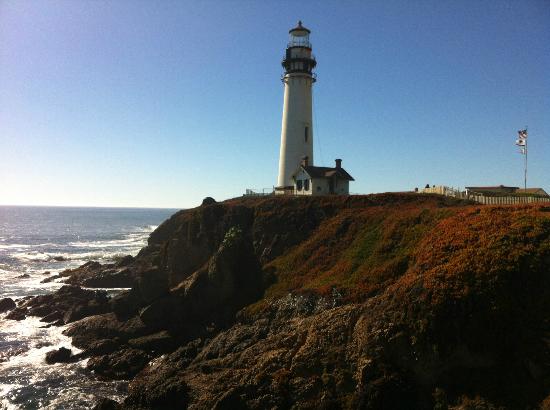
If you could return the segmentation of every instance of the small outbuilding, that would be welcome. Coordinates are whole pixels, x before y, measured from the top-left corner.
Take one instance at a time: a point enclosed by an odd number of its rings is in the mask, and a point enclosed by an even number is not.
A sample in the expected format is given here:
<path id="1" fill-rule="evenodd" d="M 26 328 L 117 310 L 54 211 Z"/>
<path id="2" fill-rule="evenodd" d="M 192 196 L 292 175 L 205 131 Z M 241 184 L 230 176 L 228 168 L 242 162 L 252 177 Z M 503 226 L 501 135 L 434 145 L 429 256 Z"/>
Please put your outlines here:
<path id="1" fill-rule="evenodd" d="M 342 195 L 349 195 L 349 182 L 355 179 L 341 166 L 342 160 L 336 159 L 334 168 L 327 167 L 309 166 L 307 157 L 305 157 L 301 164 L 292 176 L 294 183 L 294 195 L 327 195 L 331 194 Z"/>

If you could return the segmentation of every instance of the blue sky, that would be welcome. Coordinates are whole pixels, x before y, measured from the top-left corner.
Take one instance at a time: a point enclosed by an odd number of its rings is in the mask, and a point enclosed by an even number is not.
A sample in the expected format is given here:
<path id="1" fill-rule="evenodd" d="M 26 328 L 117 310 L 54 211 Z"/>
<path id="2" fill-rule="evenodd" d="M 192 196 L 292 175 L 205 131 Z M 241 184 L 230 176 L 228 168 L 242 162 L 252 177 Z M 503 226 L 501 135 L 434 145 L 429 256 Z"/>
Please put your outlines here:
<path id="1" fill-rule="evenodd" d="M 343 166 L 356 178 L 350 189 L 357 193 L 411 190 L 429 183 L 462 187 L 470 185 L 523 185 L 523 161 L 514 144 L 517 130 L 529 126 L 529 185 L 550 188 L 550 3 L 546 0 L 508 1 L 370 1 L 366 2 L 200 1 L 5 1 L 0 2 L 0 204 L 183 207 L 195 206 L 207 195 L 219 200 L 243 194 L 246 188 L 270 188 L 276 184 L 283 96 L 281 61 L 290 29 L 300 18 L 310 30 L 317 66 L 318 81 L 314 87 L 314 129 L 316 165 L 332 165 L 334 158 L 343 158 Z"/>

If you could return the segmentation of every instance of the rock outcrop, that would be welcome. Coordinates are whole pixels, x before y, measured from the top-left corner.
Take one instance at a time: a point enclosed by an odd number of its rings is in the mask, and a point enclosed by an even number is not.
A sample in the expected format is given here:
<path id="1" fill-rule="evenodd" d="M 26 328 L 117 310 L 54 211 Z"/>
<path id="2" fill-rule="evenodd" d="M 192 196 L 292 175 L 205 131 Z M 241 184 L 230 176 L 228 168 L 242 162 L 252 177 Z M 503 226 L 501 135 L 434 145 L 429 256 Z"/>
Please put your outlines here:
<path id="1" fill-rule="evenodd" d="M 384 194 L 369 196 L 302 198 L 242 198 L 219 203 L 206 199 L 200 207 L 176 213 L 151 234 L 148 244 L 135 258 L 108 265 L 87 264 L 65 275 L 71 283 L 86 284 L 113 274 L 131 278 L 131 289 L 109 299 L 103 294 L 72 287 L 62 288 L 50 301 L 40 297 L 24 300 L 7 316 L 34 314 L 54 323 L 61 317 L 70 324 L 65 332 L 82 351 L 81 357 L 89 357 L 88 368 L 106 377 L 131 379 L 128 396 L 119 403 L 104 399 L 96 408 L 139 409 L 207 408 L 224 409 L 255 408 L 362 408 L 366 409 L 535 408 L 550 401 L 550 213 L 540 205 L 483 207 L 435 195 Z"/>

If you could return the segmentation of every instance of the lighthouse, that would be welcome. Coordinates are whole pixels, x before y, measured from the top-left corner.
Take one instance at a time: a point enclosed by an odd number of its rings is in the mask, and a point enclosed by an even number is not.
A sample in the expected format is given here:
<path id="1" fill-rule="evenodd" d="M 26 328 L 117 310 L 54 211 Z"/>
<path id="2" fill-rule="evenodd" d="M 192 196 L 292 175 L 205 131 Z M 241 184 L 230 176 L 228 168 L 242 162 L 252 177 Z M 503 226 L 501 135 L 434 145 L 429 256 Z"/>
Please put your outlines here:
<path id="1" fill-rule="evenodd" d="M 312 52 L 312 48 L 309 40 L 310 30 L 303 26 L 300 20 L 297 26 L 289 31 L 290 38 L 282 64 L 285 71 L 282 80 L 284 87 L 284 96 L 278 178 L 278 184 L 276 188 L 276 193 L 284 193 L 293 192 L 295 182 L 293 175 L 301 164 L 313 165 L 313 134 L 312 111 L 312 87 L 316 79 L 313 70 L 317 64 Z"/>

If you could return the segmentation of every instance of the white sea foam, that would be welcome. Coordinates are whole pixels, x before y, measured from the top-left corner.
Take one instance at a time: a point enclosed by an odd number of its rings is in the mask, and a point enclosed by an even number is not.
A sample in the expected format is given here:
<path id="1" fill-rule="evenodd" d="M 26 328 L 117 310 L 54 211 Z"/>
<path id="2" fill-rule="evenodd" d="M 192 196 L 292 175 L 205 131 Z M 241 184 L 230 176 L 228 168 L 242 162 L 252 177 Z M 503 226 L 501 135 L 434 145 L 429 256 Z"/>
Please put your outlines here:
<path id="1" fill-rule="evenodd" d="M 52 409 L 82 409 L 92 407 L 99 394 L 115 399 L 117 391 L 113 389 L 113 384 L 117 384 L 120 390 L 124 391 L 126 382 L 103 382 L 89 376 L 83 378 L 83 368 L 86 364 L 86 360 L 75 363 L 68 363 L 49 365 L 45 365 L 45 356 L 48 351 L 63 347 L 70 348 L 74 354 L 78 353 L 82 350 L 70 345 L 70 339 L 61 333 L 66 327 L 55 327 L 43 328 L 44 324 L 37 318 L 28 318 L 22 321 L 16 321 L 6 320 L 0 317 L 0 328 L 6 341 L 14 340 L 22 342 L 26 347 L 22 352 L 16 352 L 5 361 L 0 362 L 0 409 L 19 410 L 29 408 Z M 21 402 L 21 395 L 25 396 L 24 390 L 29 399 Z M 36 396 L 35 392 L 40 392 L 40 397 Z"/>

